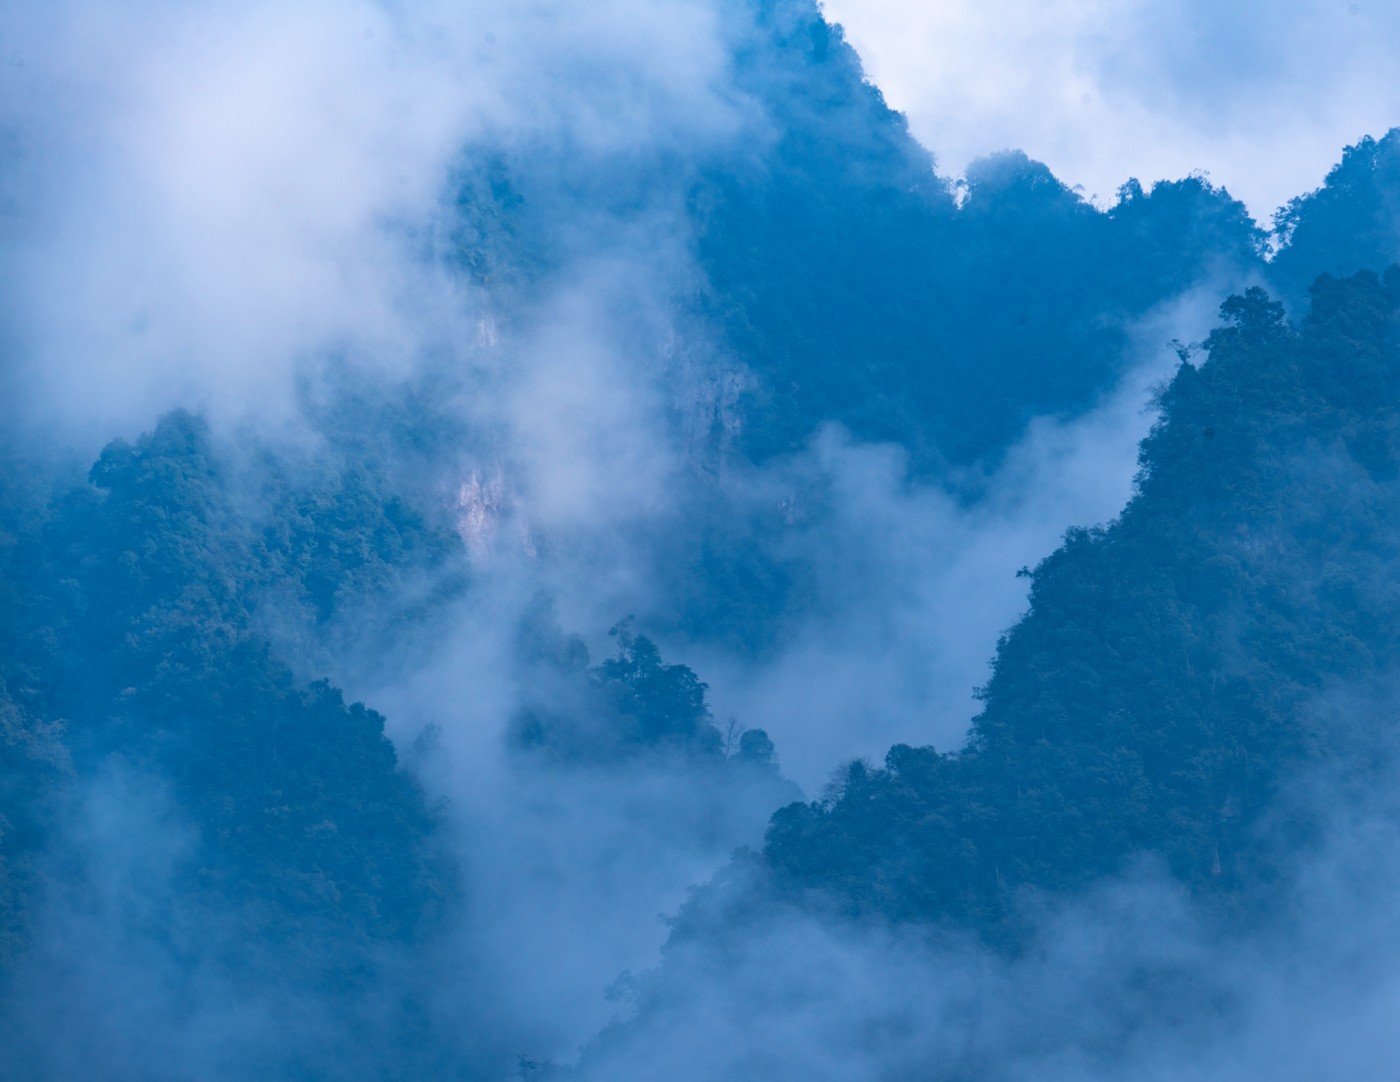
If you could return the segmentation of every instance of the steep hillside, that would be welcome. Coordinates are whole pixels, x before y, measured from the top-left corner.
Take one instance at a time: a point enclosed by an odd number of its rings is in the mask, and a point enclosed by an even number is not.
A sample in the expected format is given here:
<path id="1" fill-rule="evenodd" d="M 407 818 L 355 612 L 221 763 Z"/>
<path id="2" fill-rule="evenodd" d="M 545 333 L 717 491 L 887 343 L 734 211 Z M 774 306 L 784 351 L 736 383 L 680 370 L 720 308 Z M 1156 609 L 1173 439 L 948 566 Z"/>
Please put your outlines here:
<path id="1" fill-rule="evenodd" d="M 704 163 L 690 200 L 699 260 L 709 280 L 706 306 L 755 378 L 744 410 L 745 446 L 759 458 L 800 447 L 822 421 L 838 420 L 864 439 L 897 441 L 910 449 L 920 471 L 995 457 L 1035 415 L 1082 410 L 1122 372 L 1130 322 L 1192 285 L 1214 277 L 1229 281 L 1257 267 L 1260 238 L 1241 205 L 1197 178 L 1145 190 L 1131 181 L 1109 211 L 1099 211 L 1022 153 L 1007 152 L 974 165 L 961 191 L 933 172 L 933 158 L 911 138 L 903 117 L 888 108 L 843 37 L 808 0 L 771 0 L 752 4 L 753 40 L 735 56 L 735 80 L 760 110 L 759 140 L 743 156 Z"/>
<path id="2" fill-rule="evenodd" d="M 1374 687 L 1392 675 L 1400 650 L 1394 581 L 1400 514 L 1400 339 L 1400 270 L 1382 280 L 1370 273 L 1315 284 L 1311 315 L 1295 329 L 1262 291 L 1252 290 L 1222 308 L 1230 324 L 1211 335 L 1204 358 L 1184 364 L 1162 397 L 1163 417 L 1142 449 L 1139 492 L 1117 521 L 1103 529 L 1070 531 L 1064 546 L 1034 571 L 1029 613 L 1004 638 L 966 748 L 947 752 L 896 746 L 880 768 L 853 762 L 824 800 L 783 810 L 770 828 L 764 859 L 782 885 L 831 895 L 849 912 L 882 914 L 897 920 L 956 921 L 999 937 L 1021 889 L 1072 890 L 1123 868 L 1135 854 L 1160 853 L 1175 874 L 1199 892 L 1227 893 L 1267 880 L 1272 859 L 1307 843 L 1311 826 L 1307 807 L 1280 809 L 1288 781 L 1356 754 L 1355 738 L 1325 709 L 1328 694 Z M 1390 751 L 1392 733 L 1362 734 L 1362 768 Z"/>
<path id="3" fill-rule="evenodd" d="M 678 300 L 698 321 L 683 352 L 711 368 L 710 381 L 740 390 L 717 394 L 703 439 L 730 440 L 756 461 L 801 448 L 824 422 L 840 422 L 862 439 L 898 442 L 910 450 L 916 470 L 926 475 L 995 459 L 1036 415 L 1081 412 L 1123 373 L 1132 322 L 1197 283 L 1234 282 L 1259 269 L 1263 238 L 1241 204 L 1197 177 L 1147 189 L 1130 181 L 1112 209 L 1098 210 L 1024 154 L 1009 151 L 974 165 L 963 188 L 954 187 L 865 75 L 855 52 L 812 0 L 739 0 L 725 6 L 731 90 L 742 125 L 734 139 L 589 160 L 583 171 L 578 147 L 501 146 L 475 152 L 463 164 L 454 244 L 469 274 L 517 301 L 581 251 L 626 252 L 640 229 L 684 245 L 699 275 L 677 274 Z"/>
<path id="4" fill-rule="evenodd" d="M 1341 161 L 1329 172 L 1321 188 L 1296 198 L 1279 211 L 1274 225 L 1283 247 L 1271 264 L 1270 275 L 1290 299 L 1301 303 L 1310 284 L 1320 274 L 1344 276 L 1366 268 L 1380 274 L 1400 258 L 1400 129 L 1392 129 L 1379 140 L 1368 136 L 1344 151 Z"/>
<path id="5" fill-rule="evenodd" d="M 241 513 L 201 420 L 174 413 L 134 445 L 117 441 L 93 465 L 90 482 L 60 494 L 48 508 L 7 506 L 17 531 L 7 538 L 4 567 L 6 644 L 0 722 L 5 827 L 0 839 L 0 912 L 5 918 L 3 989 L 7 1020 L 33 1030 L 6 1035 L 10 1047 L 42 1078 L 43 1029 L 34 1019 L 52 996 L 82 999 L 101 953 L 53 970 L 43 959 L 70 949 L 52 937 L 100 934 L 104 953 L 125 958 L 130 974 L 194 985 L 244 983 L 259 1002 L 281 980 L 309 995 L 333 995 L 348 1015 L 363 1009 L 392 951 L 410 950 L 435 934 L 457 879 L 419 786 L 401 770 L 380 716 L 323 682 L 297 680 L 263 631 L 259 606 L 271 582 L 285 606 L 303 597 L 309 619 L 327 618 L 350 588 L 361 605 L 408 563 L 404 550 L 430 554 L 443 543 L 403 506 L 368 494 L 364 472 L 319 488 L 285 491 L 265 525 Z M 261 1050 L 269 1077 L 285 1077 L 288 1056 L 316 1058 L 322 1036 L 305 1033 Z M 76 1037 L 72 1053 L 80 1063 L 105 1019 L 135 1007 L 108 1002 Z M 392 1010 L 375 1027 L 409 1024 Z M 119 904 L 104 910 L 96 901 L 115 891 Z M 60 931 L 75 912 L 87 912 L 74 929 Z"/>

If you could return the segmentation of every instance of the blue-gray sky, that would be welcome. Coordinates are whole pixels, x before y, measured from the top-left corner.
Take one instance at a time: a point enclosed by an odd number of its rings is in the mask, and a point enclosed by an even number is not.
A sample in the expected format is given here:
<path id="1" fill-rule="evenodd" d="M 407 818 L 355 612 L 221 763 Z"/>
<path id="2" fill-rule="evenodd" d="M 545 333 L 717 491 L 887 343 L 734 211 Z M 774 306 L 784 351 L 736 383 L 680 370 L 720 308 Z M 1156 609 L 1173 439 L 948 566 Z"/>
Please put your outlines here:
<path id="1" fill-rule="evenodd" d="M 1146 180 L 1204 171 L 1266 219 L 1285 200 L 1317 186 L 1343 146 L 1400 123 L 1400 5 L 1364 0 L 932 0 L 824 0 L 828 17 L 841 23 L 890 103 L 908 114 L 914 133 L 939 156 L 943 170 L 956 173 L 978 155 L 1015 146 L 1050 165 L 1066 182 L 1108 199 L 1129 175 Z"/>

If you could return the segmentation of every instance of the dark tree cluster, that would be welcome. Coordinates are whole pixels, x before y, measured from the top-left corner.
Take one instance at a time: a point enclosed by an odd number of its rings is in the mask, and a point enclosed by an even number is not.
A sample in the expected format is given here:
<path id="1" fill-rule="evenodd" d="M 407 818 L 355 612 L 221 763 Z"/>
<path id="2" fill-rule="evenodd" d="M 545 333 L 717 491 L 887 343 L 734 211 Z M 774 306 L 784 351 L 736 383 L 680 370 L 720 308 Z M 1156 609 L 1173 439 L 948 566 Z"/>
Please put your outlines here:
<path id="1" fill-rule="evenodd" d="M 1400 268 L 1315 283 L 1310 316 L 1296 328 L 1259 288 L 1228 301 L 1201 364 L 1185 363 L 1162 395 L 1162 418 L 1142 448 L 1138 492 L 1118 520 L 1101 529 L 1070 531 L 1063 547 L 1034 570 L 1029 613 L 1003 639 L 966 747 L 952 753 L 898 745 L 879 768 L 852 762 L 825 799 L 778 812 L 769 831 L 765 859 L 780 884 L 833 897 L 846 909 L 904 920 L 959 922 L 998 937 L 1023 890 L 1072 891 L 1123 869 L 1132 858 L 1154 853 L 1197 892 L 1224 897 L 1270 881 L 1279 858 L 1309 844 L 1316 813 L 1287 802 L 1288 783 L 1318 769 L 1369 771 L 1392 750 L 1393 733 L 1372 730 L 1362 761 L 1353 761 L 1356 734 L 1324 707 L 1331 691 L 1380 683 L 1400 658 L 1400 533 L 1400 280 Z"/>
<path id="2" fill-rule="evenodd" d="M 61 492 L 49 503 L 8 504 L 3 553 L 4 658 L 0 663 L 0 914 L 8 962 L 24 953 L 30 916 L 85 857 L 60 830 L 88 785 L 113 774 L 136 779 L 149 794 L 167 793 L 175 819 L 195 840 L 176 855 L 169 920 L 181 908 L 216 915 L 251 957 L 266 956 L 312 986 L 369 989 L 377 943 L 413 944 L 432 934 L 444 902 L 455 889 L 455 872 L 436 841 L 436 821 L 416 783 L 400 768 L 380 716 L 322 681 L 299 680 L 262 630 L 260 605 L 272 580 L 324 617 L 347 585 L 366 599 L 378 567 L 403 562 L 404 548 L 431 547 L 421 522 L 394 500 L 377 503 L 344 477 L 327 489 L 285 494 L 270 522 L 242 516 L 203 421 L 176 412 L 133 445 L 119 440 L 104 451 L 85 482 Z"/>

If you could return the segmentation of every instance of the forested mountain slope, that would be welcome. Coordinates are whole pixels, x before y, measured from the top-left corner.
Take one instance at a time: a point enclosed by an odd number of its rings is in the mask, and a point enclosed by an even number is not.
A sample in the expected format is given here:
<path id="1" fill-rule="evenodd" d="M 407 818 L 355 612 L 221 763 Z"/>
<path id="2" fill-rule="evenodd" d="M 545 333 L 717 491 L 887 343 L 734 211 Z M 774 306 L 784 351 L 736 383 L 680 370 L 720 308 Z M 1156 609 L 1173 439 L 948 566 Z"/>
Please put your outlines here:
<path id="1" fill-rule="evenodd" d="M 1004 637 L 966 748 L 940 753 L 931 748 L 894 747 L 881 768 L 853 762 L 824 801 L 786 808 L 773 820 L 763 858 L 784 887 L 827 893 L 852 913 L 879 913 L 896 920 L 957 921 L 997 938 L 1022 889 L 1073 890 L 1120 870 L 1136 854 L 1156 853 L 1195 890 L 1221 894 L 1266 882 L 1272 860 L 1308 842 L 1310 808 L 1279 809 L 1290 780 L 1355 754 L 1378 759 L 1390 750 L 1393 732 L 1351 733 L 1325 709 L 1329 693 L 1376 686 L 1393 675 L 1400 648 L 1394 581 L 1400 514 L 1400 269 L 1381 279 L 1372 273 L 1316 282 L 1310 315 L 1295 329 L 1262 290 L 1252 290 L 1223 306 L 1229 325 L 1210 336 L 1204 356 L 1183 365 L 1162 396 L 1163 416 L 1142 449 L 1138 495 L 1108 527 L 1070 531 L 1064 546 L 1034 570 L 1029 613 Z"/>
<path id="2" fill-rule="evenodd" d="M 1399 831 L 1393 698 L 1400 641 L 1395 572 L 1400 552 L 1400 268 L 1316 282 L 1309 316 L 1296 324 L 1259 288 L 1226 301 L 1222 326 L 1161 393 L 1161 419 L 1142 446 L 1137 495 L 1109 526 L 1074 530 L 1033 572 L 1029 612 L 1005 635 L 966 746 L 947 752 L 899 744 L 880 765 L 850 762 L 816 801 L 791 805 L 774 815 L 762 852 L 740 853 L 681 912 L 658 968 L 639 982 L 629 1010 L 558 1077 L 593 1079 L 666 1075 L 692 1081 L 752 1072 L 776 1079 L 1234 1078 L 1265 1063 L 1282 1077 L 1309 1078 L 1336 1061 L 1363 1072 L 1394 1053 L 1394 1040 L 1374 1012 L 1394 988 L 1393 845 Z"/>
<path id="3" fill-rule="evenodd" d="M 465 223 L 455 237 L 460 259 L 473 275 L 519 299 L 538 281 L 576 255 L 583 236 L 604 249 L 645 225 L 684 240 L 697 271 L 682 297 L 719 353 L 700 362 L 724 372 L 741 392 L 681 408 L 711 410 L 715 439 L 728 440 L 757 460 L 800 449 L 823 422 L 838 421 L 862 439 L 895 441 L 910 449 L 917 470 L 928 474 L 998 456 L 1036 415 L 1080 412 L 1125 370 L 1129 324 L 1194 285 L 1215 280 L 1234 283 L 1261 267 L 1262 238 L 1241 204 L 1197 177 L 1145 189 L 1130 181 L 1109 210 L 1099 210 L 1022 153 L 1008 151 L 974 165 L 962 189 L 935 172 L 935 162 L 864 75 L 858 56 L 812 0 L 736 0 L 725 8 L 732 93 L 743 121 L 738 137 L 654 157 L 590 162 L 589 181 L 537 145 L 503 146 L 467 159 L 459 199 Z M 615 228 L 601 242 L 592 236 L 603 210 Z M 687 348 L 706 359 L 698 341 Z"/>
<path id="4" fill-rule="evenodd" d="M 1274 226 L 1282 248 L 1270 265 L 1270 276 L 1291 299 L 1302 302 L 1308 287 L 1319 274 L 1346 276 L 1364 268 L 1380 273 L 1400 259 L 1400 128 L 1393 128 L 1378 140 L 1368 136 L 1347 148 L 1319 190 L 1297 197 L 1279 211 Z"/>
<path id="5" fill-rule="evenodd" d="M 45 1046 L 43 1011 L 86 994 L 79 974 L 68 984 L 25 950 L 50 938 L 58 915 L 110 890 L 126 861 L 148 869 L 136 892 L 154 891 L 149 915 L 91 915 L 111 952 L 139 951 L 141 967 L 171 967 L 171 981 L 251 981 L 250 995 L 280 979 L 307 990 L 335 989 L 347 1012 L 362 1009 L 376 982 L 384 943 L 408 949 L 433 937 L 457 886 L 453 863 L 436 839 L 435 819 L 416 783 L 400 767 L 380 716 L 328 685 L 298 680 L 264 633 L 258 604 L 273 583 L 283 606 L 300 597 L 311 619 L 325 619 L 351 589 L 361 605 L 411 563 L 438 560 L 456 539 L 436 536 L 406 507 L 372 492 L 371 476 L 355 470 L 320 489 L 284 492 L 270 521 L 240 510 L 201 421 L 177 412 L 135 444 L 112 443 L 93 467 L 89 482 L 58 494 L 48 506 L 6 501 L 11 527 L 4 554 L 3 747 L 5 774 L 7 957 L 3 972 L 10 1052 L 42 1074 L 28 1039 Z M 135 1007 L 113 1003 L 101 1006 L 71 1052 L 77 1064 L 96 1053 L 121 1075 L 123 1051 L 85 1048 L 104 1018 Z M 127 811 L 138 834 L 102 841 L 106 803 L 127 804 L 130 785 L 150 807 Z M 267 1070 L 281 1077 L 283 1049 L 265 1048 Z M 166 931 L 141 947 L 147 920 Z M 384 1022 L 390 1030 L 408 1021 L 397 1014 Z"/>
<path id="6" fill-rule="evenodd" d="M 472 582 L 462 540 L 402 499 L 375 456 L 219 443 L 204 420 L 178 410 L 133 443 L 113 441 L 79 483 L 7 486 L 0 501 L 0 648 L 0 1028 L 24 1078 L 66 1077 L 106 1068 L 116 1077 L 178 1077 L 219 1056 L 221 1077 L 316 1078 L 333 1069 L 348 1078 L 472 1077 L 497 1055 L 489 1026 L 446 1024 L 434 1011 L 444 993 L 438 951 L 471 957 L 460 941 L 483 885 L 464 874 L 459 821 L 431 804 L 386 735 L 384 717 L 306 672 L 328 655 L 351 667 L 376 653 L 380 674 L 400 672 L 402 650 L 422 649 Z M 717 728 L 702 683 L 687 666 L 665 663 L 652 640 L 619 626 L 617 656 L 590 667 L 583 643 L 541 617 L 520 629 L 521 680 L 533 688 L 508 746 L 486 748 L 493 760 L 510 750 L 522 795 L 497 799 L 513 831 L 560 829 L 530 803 L 536 790 L 582 788 L 615 773 L 604 794 L 683 819 L 666 827 L 688 842 L 689 816 L 718 860 L 733 833 L 799 794 L 778 772 L 772 743 L 760 729 Z M 88 1018 L 65 1043 L 47 1020 L 58 1005 L 88 1002 Z M 109 968 L 158 987 L 131 1003 L 111 999 Z M 240 1009 L 257 1028 L 244 1049 L 224 1028 Z M 177 1019 L 188 1014 L 213 1031 L 183 1046 Z M 440 773 L 447 764 L 428 734 L 417 765 Z M 149 1047 L 165 1048 L 168 1067 L 151 1067 Z M 75 937 L 98 937 L 102 949 L 83 953 Z"/>
<path id="7" fill-rule="evenodd" d="M 1021 153 L 1008 152 L 974 164 L 961 191 L 933 173 L 933 161 L 868 81 L 852 48 L 807 0 L 769 0 L 753 5 L 755 45 L 736 56 L 736 83 L 751 94 L 772 134 L 752 157 L 706 164 L 690 199 L 700 261 L 711 286 L 707 302 L 755 380 L 745 415 L 747 448 L 759 456 L 799 448 L 821 421 L 839 420 L 862 438 L 896 441 L 910 448 L 919 467 L 968 463 L 1006 447 L 1034 415 L 1083 409 L 1123 371 L 1127 324 L 1157 304 L 1212 276 L 1232 280 L 1258 267 L 1259 236 L 1241 205 L 1198 178 L 1158 186 L 1148 194 L 1134 182 L 1125 186 L 1114 208 L 1101 212 Z"/>

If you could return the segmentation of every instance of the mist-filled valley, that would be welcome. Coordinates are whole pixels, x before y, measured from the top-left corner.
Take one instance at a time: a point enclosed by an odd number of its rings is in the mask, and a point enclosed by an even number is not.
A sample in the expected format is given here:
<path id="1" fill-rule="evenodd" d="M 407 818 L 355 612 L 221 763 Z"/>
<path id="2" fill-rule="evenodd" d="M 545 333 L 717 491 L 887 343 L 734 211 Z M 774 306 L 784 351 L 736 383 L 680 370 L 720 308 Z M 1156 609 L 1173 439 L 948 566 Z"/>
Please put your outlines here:
<path id="1" fill-rule="evenodd" d="M 954 175 L 911 132 L 815 0 L 483 4 L 475 0 L 0 6 L 0 403 L 0 1079 L 39 1080 L 1018 1080 L 1387 1078 L 1399 1062 L 1400 728 L 1400 130 L 1349 133 L 1311 189 L 1264 218 L 1209 175 L 1131 178 L 1102 200 L 1017 149 L 995 149 Z"/>

